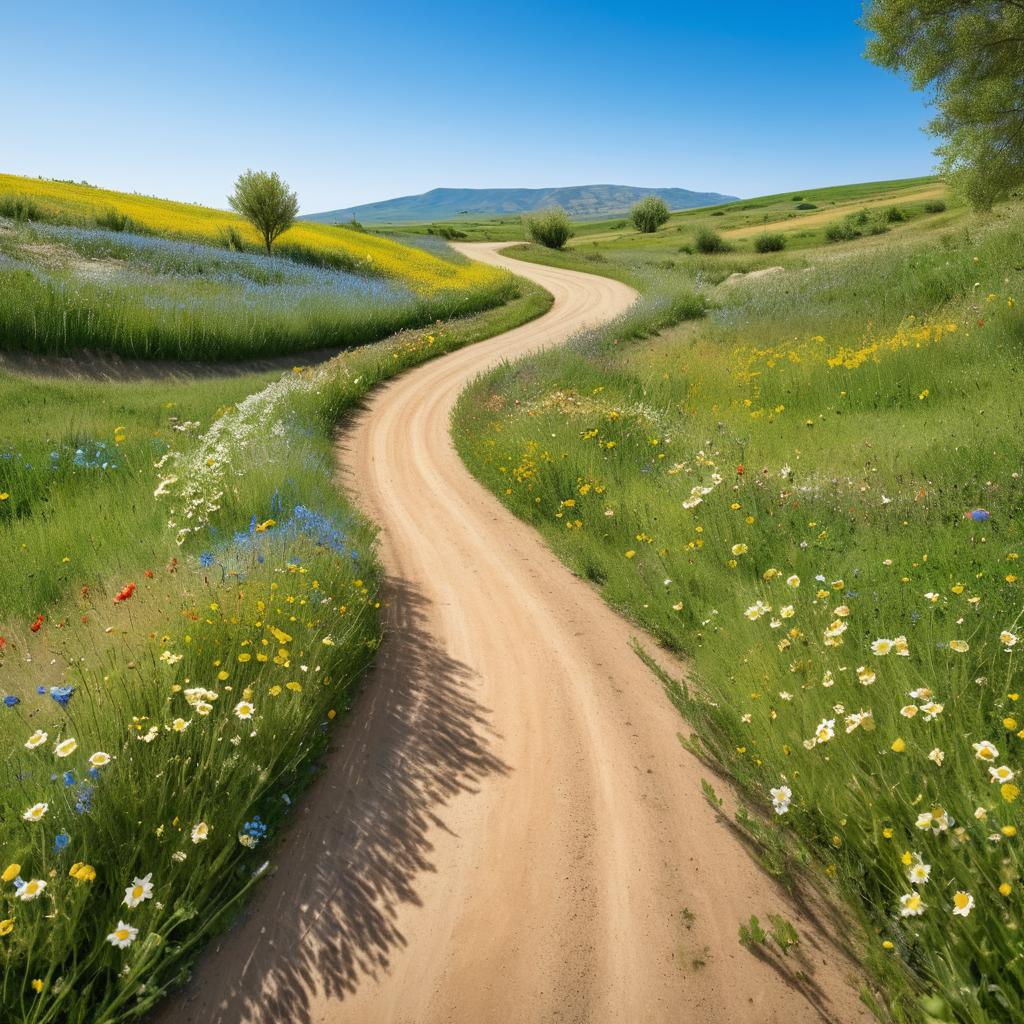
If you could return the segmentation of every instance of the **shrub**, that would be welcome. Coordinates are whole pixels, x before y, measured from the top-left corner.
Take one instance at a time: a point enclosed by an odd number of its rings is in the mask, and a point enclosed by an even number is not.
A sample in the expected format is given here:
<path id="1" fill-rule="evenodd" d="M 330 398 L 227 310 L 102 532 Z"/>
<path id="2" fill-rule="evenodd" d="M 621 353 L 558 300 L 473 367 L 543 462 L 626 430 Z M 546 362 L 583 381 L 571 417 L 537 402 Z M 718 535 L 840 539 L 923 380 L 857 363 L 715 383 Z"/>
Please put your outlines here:
<path id="1" fill-rule="evenodd" d="M 712 211 L 709 216 L 718 217 L 726 215 L 724 211 Z"/>
<path id="2" fill-rule="evenodd" d="M 467 233 L 448 225 L 436 225 L 428 228 L 428 233 L 437 235 L 446 240 L 455 240 L 464 239 L 468 237 Z"/>
<path id="3" fill-rule="evenodd" d="M 722 253 L 731 251 L 731 247 L 718 232 L 708 228 L 702 228 L 697 231 L 694 244 L 698 252 L 705 254 L 711 254 Z"/>
<path id="4" fill-rule="evenodd" d="M 136 234 L 143 233 L 141 226 L 137 224 L 126 214 L 114 208 L 110 208 L 95 216 L 95 222 L 98 227 L 115 232 L 124 232 L 129 231 Z"/>
<path id="5" fill-rule="evenodd" d="M 831 223 L 825 227 L 825 238 L 830 242 L 838 242 L 851 240 L 859 237 L 861 233 L 852 221 L 845 219 Z"/>
<path id="6" fill-rule="evenodd" d="M 817 205 L 813 203 L 807 202 L 802 202 L 796 206 L 796 210 L 808 210 L 817 209 Z"/>
<path id="7" fill-rule="evenodd" d="M 0 196 L 0 216 L 6 217 L 19 222 L 44 220 L 43 211 L 32 200 L 25 197 L 13 194 Z"/>
<path id="8" fill-rule="evenodd" d="M 637 230 L 643 233 L 653 233 L 669 219 L 669 211 L 666 203 L 661 197 L 652 194 L 646 196 L 633 207 L 630 213 L 630 221 Z"/>
<path id="9" fill-rule="evenodd" d="M 786 242 L 786 237 L 781 233 L 765 233 L 756 237 L 754 241 L 755 252 L 764 253 L 781 251 L 785 248 Z"/>
<path id="10" fill-rule="evenodd" d="M 891 206 L 884 211 L 884 220 L 888 223 L 896 223 L 905 221 L 908 219 L 907 215 L 902 209 L 897 206 Z"/>
<path id="11" fill-rule="evenodd" d="M 569 219 L 565 211 L 558 207 L 554 207 L 526 217 L 524 221 L 528 234 L 533 241 L 546 247 L 554 249 L 562 249 L 573 233 Z"/>
<path id="12" fill-rule="evenodd" d="M 795 202 L 800 202 L 804 199 L 803 195 L 795 195 L 793 196 L 792 197 L 792 201 Z"/>
<path id="13" fill-rule="evenodd" d="M 245 248 L 244 241 L 238 229 L 233 226 L 229 226 L 222 229 L 219 236 L 220 241 L 223 247 L 231 251 L 239 252 L 243 252 Z"/>
<path id="14" fill-rule="evenodd" d="M 924 204 L 923 208 L 926 213 L 935 214 L 943 212 L 946 210 L 946 203 L 942 200 L 930 200 Z"/>

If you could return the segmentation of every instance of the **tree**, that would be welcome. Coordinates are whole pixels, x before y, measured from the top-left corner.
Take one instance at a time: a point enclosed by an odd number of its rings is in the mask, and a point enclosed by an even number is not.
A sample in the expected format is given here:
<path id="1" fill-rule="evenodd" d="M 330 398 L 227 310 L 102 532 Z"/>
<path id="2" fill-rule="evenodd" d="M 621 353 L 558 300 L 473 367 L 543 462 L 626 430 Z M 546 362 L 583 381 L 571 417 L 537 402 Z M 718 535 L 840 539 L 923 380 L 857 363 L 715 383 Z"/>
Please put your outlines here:
<path id="1" fill-rule="evenodd" d="M 861 23 L 874 34 L 867 47 L 867 57 L 880 66 L 907 73 L 915 90 L 931 90 L 937 111 L 928 130 L 946 140 L 935 149 L 953 186 L 978 209 L 986 209 L 1024 181 L 1024 90 L 1020 87 L 1024 72 L 1024 0 L 870 0 Z"/>
<path id="2" fill-rule="evenodd" d="M 630 213 L 630 219 L 634 227 L 639 231 L 645 233 L 653 233 L 669 219 L 669 210 L 664 200 L 655 194 L 649 194 L 639 201 L 632 209 Z"/>
<path id="3" fill-rule="evenodd" d="M 247 171 L 238 177 L 233 194 L 227 199 L 233 209 L 251 222 L 261 234 L 268 254 L 271 250 L 273 241 L 292 225 L 298 212 L 298 201 L 296 193 L 289 191 L 287 184 L 275 173 Z"/>
<path id="4" fill-rule="evenodd" d="M 561 249 L 573 234 L 570 221 L 565 211 L 558 207 L 553 207 L 525 218 L 525 225 L 532 240 L 547 247 L 555 249 Z"/>

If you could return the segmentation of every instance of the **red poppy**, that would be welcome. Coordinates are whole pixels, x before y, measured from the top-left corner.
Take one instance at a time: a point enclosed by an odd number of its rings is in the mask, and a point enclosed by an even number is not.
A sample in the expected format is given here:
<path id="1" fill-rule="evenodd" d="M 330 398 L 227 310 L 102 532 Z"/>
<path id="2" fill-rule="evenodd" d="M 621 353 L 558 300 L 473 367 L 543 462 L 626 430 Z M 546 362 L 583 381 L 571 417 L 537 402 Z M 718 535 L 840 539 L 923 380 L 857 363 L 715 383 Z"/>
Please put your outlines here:
<path id="1" fill-rule="evenodd" d="M 126 601 L 132 597 L 135 591 L 137 586 L 135 582 L 131 582 L 117 593 L 113 599 L 114 603 L 120 603 Z"/>
<path id="2" fill-rule="evenodd" d="M 144 571 L 144 577 L 151 579 L 154 577 L 154 573 L 152 569 L 148 569 Z"/>
<path id="3" fill-rule="evenodd" d="M 743 464 L 739 464 L 736 469 L 737 475 L 742 476 L 745 472 Z"/>
<path id="4" fill-rule="evenodd" d="M 44 621 L 44 616 L 41 614 L 39 614 L 30 627 L 31 631 L 35 633 L 39 631 Z"/>
<path id="5" fill-rule="evenodd" d="M 84 584 L 81 588 L 81 597 L 84 598 L 88 597 L 89 593 L 89 586 Z"/>
<path id="6" fill-rule="evenodd" d="M 5 637 L 0 636 L 0 653 L 4 650 L 7 642 Z"/>

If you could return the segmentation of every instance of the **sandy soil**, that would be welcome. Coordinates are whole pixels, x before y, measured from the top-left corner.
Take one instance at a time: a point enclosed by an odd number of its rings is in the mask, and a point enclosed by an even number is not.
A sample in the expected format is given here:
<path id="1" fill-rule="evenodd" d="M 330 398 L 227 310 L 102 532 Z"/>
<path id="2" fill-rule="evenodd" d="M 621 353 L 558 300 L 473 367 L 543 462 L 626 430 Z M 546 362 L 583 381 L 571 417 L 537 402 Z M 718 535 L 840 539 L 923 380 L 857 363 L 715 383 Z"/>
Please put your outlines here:
<path id="1" fill-rule="evenodd" d="M 506 260 L 492 243 L 459 247 L 479 259 L 509 267 L 550 289 L 556 301 L 544 318 L 406 373 L 375 393 L 367 408 L 339 434 L 339 477 L 381 529 L 380 552 L 386 569 L 390 636 L 353 712 L 337 732 L 333 751 L 276 854 L 277 873 L 263 884 L 246 917 L 208 951 L 189 986 L 157 1016 L 164 1024 L 344 1024 L 613 1024 L 640 1022 L 861 1022 L 869 1019 L 848 983 L 854 972 L 811 907 L 794 908 L 755 866 L 734 830 L 701 799 L 700 780 L 710 774 L 676 740 L 684 724 L 628 644 L 637 631 L 610 610 L 592 587 L 568 573 L 536 536 L 469 476 L 448 439 L 449 412 L 463 386 L 496 361 L 559 342 L 584 325 L 607 319 L 631 304 L 633 292 L 613 280 Z M 774 910 L 794 920 L 803 939 L 801 959 L 778 963 L 746 953 L 736 942 L 740 919 Z"/>

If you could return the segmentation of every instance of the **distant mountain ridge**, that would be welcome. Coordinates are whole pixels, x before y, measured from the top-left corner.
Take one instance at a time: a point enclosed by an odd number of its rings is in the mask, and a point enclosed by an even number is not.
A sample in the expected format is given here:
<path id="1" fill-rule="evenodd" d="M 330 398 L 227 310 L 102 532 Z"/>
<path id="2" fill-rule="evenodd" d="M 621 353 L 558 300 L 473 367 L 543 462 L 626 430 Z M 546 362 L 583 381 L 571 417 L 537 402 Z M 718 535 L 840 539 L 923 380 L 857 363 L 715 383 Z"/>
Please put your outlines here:
<path id="1" fill-rule="evenodd" d="M 734 201 L 737 197 L 711 192 L 697 192 L 679 188 L 652 188 L 604 184 L 546 188 L 500 188 L 476 189 L 437 188 L 422 194 L 397 198 L 319 213 L 307 214 L 300 218 L 323 223 L 339 223 L 355 219 L 366 224 L 450 220 L 462 217 L 511 215 L 527 213 L 553 206 L 560 206 L 574 219 L 594 219 L 622 214 L 646 195 L 654 194 L 663 198 L 671 210 L 682 210 Z"/>

